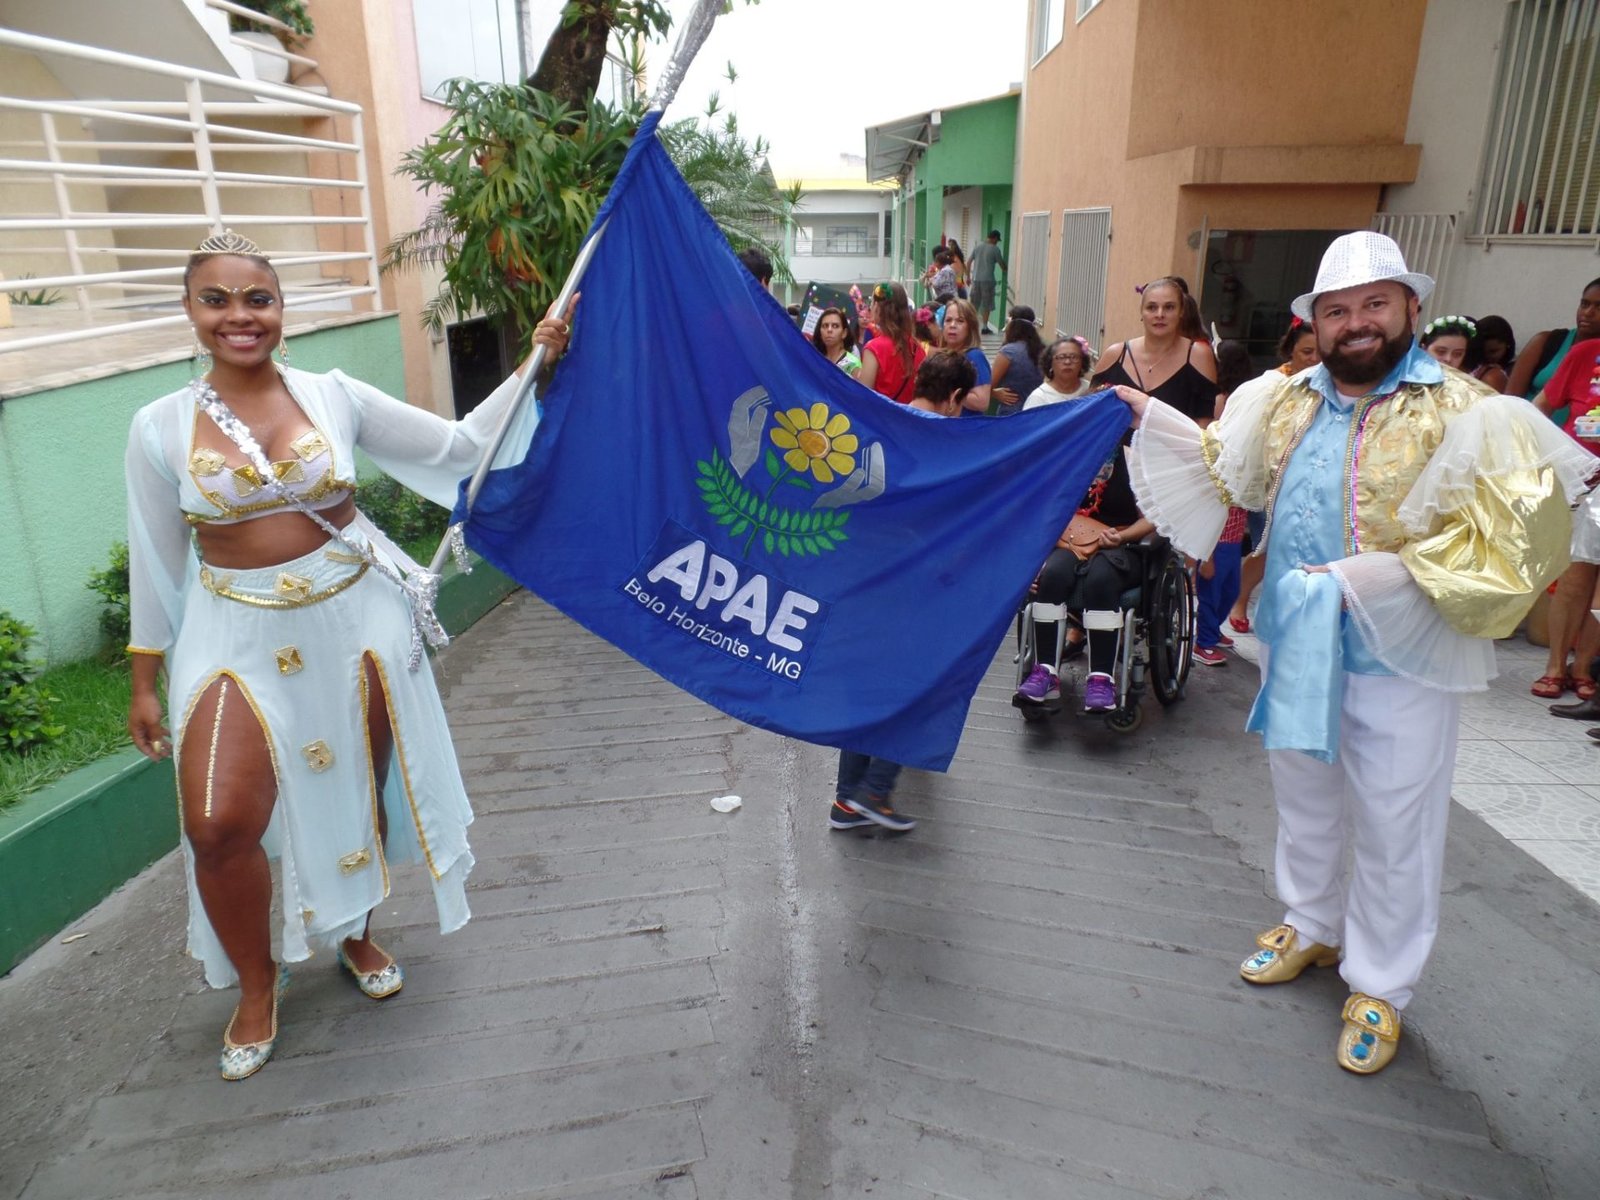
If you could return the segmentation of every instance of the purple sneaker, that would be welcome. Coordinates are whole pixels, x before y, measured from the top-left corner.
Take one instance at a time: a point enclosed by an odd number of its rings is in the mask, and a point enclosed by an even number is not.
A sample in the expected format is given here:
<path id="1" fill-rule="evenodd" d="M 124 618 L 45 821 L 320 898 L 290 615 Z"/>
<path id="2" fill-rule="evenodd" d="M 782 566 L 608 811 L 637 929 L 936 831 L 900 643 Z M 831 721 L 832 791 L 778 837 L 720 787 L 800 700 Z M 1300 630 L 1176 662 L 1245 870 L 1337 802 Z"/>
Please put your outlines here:
<path id="1" fill-rule="evenodd" d="M 1087 678 L 1084 688 L 1084 709 L 1089 712 L 1103 712 L 1113 710 L 1116 705 L 1116 693 L 1113 679 L 1110 675 L 1103 673 L 1091 673 Z"/>
<path id="2" fill-rule="evenodd" d="M 1017 690 L 1017 696 L 1032 703 L 1040 703 L 1060 699 L 1060 687 L 1058 678 L 1053 671 L 1041 664 L 1036 664 Z"/>

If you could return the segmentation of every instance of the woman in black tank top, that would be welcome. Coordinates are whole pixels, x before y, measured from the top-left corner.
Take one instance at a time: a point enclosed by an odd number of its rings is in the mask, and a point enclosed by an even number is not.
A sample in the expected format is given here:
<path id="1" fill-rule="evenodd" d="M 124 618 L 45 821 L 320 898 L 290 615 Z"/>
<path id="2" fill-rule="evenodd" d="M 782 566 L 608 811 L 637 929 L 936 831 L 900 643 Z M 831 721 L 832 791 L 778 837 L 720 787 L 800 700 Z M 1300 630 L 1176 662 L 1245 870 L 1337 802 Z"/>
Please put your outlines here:
<path id="1" fill-rule="evenodd" d="M 1155 397 L 1203 425 L 1214 418 L 1218 393 L 1215 358 L 1209 344 L 1184 337 L 1179 330 L 1184 294 L 1176 281 L 1164 277 L 1142 288 L 1141 314 L 1144 335 L 1108 346 L 1094 368 L 1093 379 L 1096 389 L 1124 384 Z"/>

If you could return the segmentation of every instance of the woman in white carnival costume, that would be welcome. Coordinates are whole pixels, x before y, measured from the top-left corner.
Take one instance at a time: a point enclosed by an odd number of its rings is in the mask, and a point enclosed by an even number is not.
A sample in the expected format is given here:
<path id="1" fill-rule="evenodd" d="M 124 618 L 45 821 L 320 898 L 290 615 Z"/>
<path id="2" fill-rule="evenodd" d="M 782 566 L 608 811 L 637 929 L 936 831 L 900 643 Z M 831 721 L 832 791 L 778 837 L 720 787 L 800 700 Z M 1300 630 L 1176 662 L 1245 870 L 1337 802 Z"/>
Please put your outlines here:
<path id="1" fill-rule="evenodd" d="M 240 983 L 240 1002 L 224 1033 L 223 1078 L 241 1080 L 264 1065 L 276 1045 L 278 1004 L 288 972 L 271 958 L 269 855 L 282 859 L 284 961 L 303 961 L 317 945 L 333 948 L 364 994 L 380 1000 L 401 989 L 401 968 L 370 939 L 369 913 L 388 893 L 391 862 L 424 860 L 431 876 L 442 933 L 469 919 L 464 887 L 473 862 L 465 834 L 472 817 L 423 641 L 440 639 L 425 577 L 357 511 L 354 451 L 358 446 L 399 482 L 448 507 L 485 452 L 519 382 L 513 375 L 463 421 L 448 422 L 335 371 L 318 375 L 273 364 L 282 336 L 282 293 L 276 273 L 254 244 L 230 231 L 205 239 L 187 265 L 183 305 L 213 366 L 188 387 L 152 402 L 134 416 L 127 453 L 133 681 L 129 726 L 135 745 L 152 760 L 175 754 L 189 901 L 188 947 L 214 988 Z M 524 456 L 539 416 L 530 402 L 513 420 L 495 465 Z M 568 320 L 551 315 L 535 331 L 553 358 L 568 344 Z M 172 730 L 169 736 L 157 687 L 164 671 Z"/>

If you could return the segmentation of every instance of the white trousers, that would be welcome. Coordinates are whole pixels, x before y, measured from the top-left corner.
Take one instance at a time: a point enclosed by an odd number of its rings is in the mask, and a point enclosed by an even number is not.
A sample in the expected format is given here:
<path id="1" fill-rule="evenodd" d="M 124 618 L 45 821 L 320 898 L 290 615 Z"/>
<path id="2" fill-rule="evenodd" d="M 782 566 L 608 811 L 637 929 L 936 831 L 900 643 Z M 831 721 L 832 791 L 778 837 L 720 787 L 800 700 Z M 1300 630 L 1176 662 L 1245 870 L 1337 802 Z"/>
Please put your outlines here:
<path id="1" fill-rule="evenodd" d="M 1405 1008 L 1431 952 L 1438 929 L 1443 859 L 1460 710 L 1460 696 L 1431 689 L 1403 677 L 1345 674 L 1338 760 L 1329 765 L 1298 751 L 1268 752 L 1279 822 L 1276 856 L 1276 890 L 1288 907 L 1283 920 L 1306 938 L 1345 949 L 1341 973 L 1351 988 Z M 1347 846 L 1354 853 L 1348 880 L 1345 874 Z"/>

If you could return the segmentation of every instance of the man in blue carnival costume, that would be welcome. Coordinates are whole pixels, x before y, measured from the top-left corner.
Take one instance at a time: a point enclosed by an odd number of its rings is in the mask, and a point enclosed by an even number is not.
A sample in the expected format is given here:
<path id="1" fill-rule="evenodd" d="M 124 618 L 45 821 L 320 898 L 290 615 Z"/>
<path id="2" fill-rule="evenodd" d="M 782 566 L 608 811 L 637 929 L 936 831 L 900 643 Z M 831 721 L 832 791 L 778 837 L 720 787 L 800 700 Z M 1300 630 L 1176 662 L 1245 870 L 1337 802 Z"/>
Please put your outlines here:
<path id="1" fill-rule="evenodd" d="M 1287 912 L 1239 969 L 1255 985 L 1287 984 L 1310 967 L 1336 965 L 1351 989 L 1335 1056 L 1345 1070 L 1372 1075 L 1388 1064 L 1397 1050 L 1402 1018 L 1437 936 L 1445 839 L 1461 693 L 1485 688 L 1494 671 L 1492 639 L 1510 635 L 1543 587 L 1566 566 L 1572 506 L 1593 483 L 1600 464 L 1520 399 L 1503 396 L 1425 354 L 1413 340 L 1419 309 L 1435 282 L 1407 269 L 1396 243 L 1364 230 L 1335 239 L 1322 260 L 1314 289 L 1291 306 L 1314 327 L 1322 362 L 1291 377 L 1272 372 L 1236 390 L 1221 420 L 1203 430 L 1166 405 L 1129 388 L 1117 389 L 1142 424 L 1127 455 L 1141 508 L 1186 554 L 1208 556 L 1232 505 L 1265 511 L 1265 584 L 1256 623 L 1263 644 L 1264 682 L 1246 727 L 1264 734 L 1279 821 L 1274 875 Z M 1347 835 L 1354 864 L 1344 879 Z"/>

